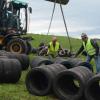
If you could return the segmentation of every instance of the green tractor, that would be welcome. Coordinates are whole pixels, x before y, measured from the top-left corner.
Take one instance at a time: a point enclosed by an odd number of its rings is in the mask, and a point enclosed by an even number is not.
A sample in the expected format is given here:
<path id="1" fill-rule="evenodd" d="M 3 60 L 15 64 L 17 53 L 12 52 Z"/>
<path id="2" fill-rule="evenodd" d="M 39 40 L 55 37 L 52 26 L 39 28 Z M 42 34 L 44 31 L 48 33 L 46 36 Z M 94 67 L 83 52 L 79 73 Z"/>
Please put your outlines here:
<path id="1" fill-rule="evenodd" d="M 27 6 L 29 5 L 28 4 L 24 2 L 16 0 L 9 0 L 11 1 L 4 0 L 0 0 L 0 50 L 4 49 L 4 50 L 12 52 L 20 53 L 20 54 L 22 53 L 29 54 L 31 50 L 32 47 L 31 46 L 30 42 L 32 39 L 33 38 L 29 37 L 26 35 L 28 26 L 28 14 L 31 14 L 32 12 L 32 8 Z"/>
<path id="2" fill-rule="evenodd" d="M 28 15 L 32 13 L 32 8 L 27 6 L 29 5 L 25 2 L 20 1 L 22 0 L 0 0 L 0 50 L 3 50 L 1 49 L 12 52 L 21 53 L 29 54 L 31 51 L 32 47 L 30 43 L 30 42 L 32 39 L 33 38 L 29 37 L 26 35 L 28 27 Z M 66 4 L 70 1 L 68 0 L 45 0 L 48 1 L 53 2 L 65 5 Z"/>

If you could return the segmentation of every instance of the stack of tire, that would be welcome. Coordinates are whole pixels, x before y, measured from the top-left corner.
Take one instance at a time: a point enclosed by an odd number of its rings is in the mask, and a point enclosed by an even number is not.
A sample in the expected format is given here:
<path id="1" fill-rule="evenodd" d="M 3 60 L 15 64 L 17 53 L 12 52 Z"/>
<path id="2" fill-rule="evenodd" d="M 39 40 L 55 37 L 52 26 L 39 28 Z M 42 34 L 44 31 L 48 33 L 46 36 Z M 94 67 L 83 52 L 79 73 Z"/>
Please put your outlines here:
<path id="1" fill-rule="evenodd" d="M 51 92 L 52 92 L 53 81 L 54 81 L 57 74 L 61 71 L 65 70 L 66 69 L 63 65 L 59 64 L 52 64 L 50 65 L 42 65 L 38 67 L 33 68 L 27 75 L 26 80 L 26 86 L 28 90 L 31 94 L 34 94 L 38 96 L 43 96 L 49 94 Z"/>
<path id="2" fill-rule="evenodd" d="M 83 100 L 81 99 L 86 100 L 84 94 L 85 89 L 86 89 L 87 82 L 93 75 L 93 73 L 87 68 L 83 66 L 77 66 L 79 67 L 72 68 L 68 70 L 62 72 L 58 74 L 54 82 L 53 87 L 55 93 L 60 100 Z M 87 100 L 91 100 L 93 99 L 89 99 Z"/>
<path id="3" fill-rule="evenodd" d="M 21 76 L 22 70 L 24 70 L 28 68 L 29 64 L 29 59 L 26 55 L 22 54 L 24 55 L 20 54 L 22 55 L 19 54 L 16 54 L 4 51 L 0 51 L 0 83 L 14 83 L 18 82 Z"/>
<path id="4" fill-rule="evenodd" d="M 85 63 L 87 62 L 82 62 L 81 60 L 73 58 L 64 59 L 60 58 L 55 59 L 55 61 L 53 62 L 46 58 L 38 57 L 37 57 L 33 59 L 30 65 L 31 65 L 32 68 L 28 73 L 26 77 L 26 87 L 29 92 L 30 93 L 37 96 L 44 96 L 51 93 L 56 94 L 57 97 L 61 100 L 85 100 L 84 92 L 87 85 L 88 80 L 90 80 L 93 75 L 92 71 L 86 67 L 88 67 L 92 65 Z M 90 100 L 92 100 L 91 98 Z"/>
<path id="5" fill-rule="evenodd" d="M 30 63 L 29 58 L 26 54 L 21 54 L 8 52 L 4 51 L 0 51 L 0 56 L 5 56 L 9 58 L 10 59 L 17 59 L 21 64 L 22 71 L 23 70 L 27 70 L 29 66 L 29 61 Z"/>

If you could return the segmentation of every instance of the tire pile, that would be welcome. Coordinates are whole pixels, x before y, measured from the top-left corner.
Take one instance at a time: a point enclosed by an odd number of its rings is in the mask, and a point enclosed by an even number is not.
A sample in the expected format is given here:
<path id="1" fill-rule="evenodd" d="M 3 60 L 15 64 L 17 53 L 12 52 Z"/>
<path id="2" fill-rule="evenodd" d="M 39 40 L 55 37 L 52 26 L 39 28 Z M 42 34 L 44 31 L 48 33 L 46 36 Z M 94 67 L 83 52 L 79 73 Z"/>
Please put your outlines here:
<path id="1" fill-rule="evenodd" d="M 29 59 L 27 55 L 23 54 L 18 54 L 4 51 L 0 51 L 0 83 L 14 83 L 18 82 L 21 76 L 22 70 L 27 70 L 29 66 Z"/>
<path id="2" fill-rule="evenodd" d="M 96 75 L 93 74 L 91 70 L 90 70 L 92 66 L 89 64 L 85 62 L 82 62 L 80 59 L 72 58 L 65 59 L 61 58 L 57 58 L 53 61 L 50 61 L 49 59 L 42 57 L 34 57 L 30 65 L 32 69 L 29 71 L 26 77 L 26 87 L 30 94 L 38 96 L 45 96 L 49 94 L 55 94 L 59 99 L 60 100 L 100 100 L 100 94 L 99 96 L 100 88 L 100 74 Z"/>

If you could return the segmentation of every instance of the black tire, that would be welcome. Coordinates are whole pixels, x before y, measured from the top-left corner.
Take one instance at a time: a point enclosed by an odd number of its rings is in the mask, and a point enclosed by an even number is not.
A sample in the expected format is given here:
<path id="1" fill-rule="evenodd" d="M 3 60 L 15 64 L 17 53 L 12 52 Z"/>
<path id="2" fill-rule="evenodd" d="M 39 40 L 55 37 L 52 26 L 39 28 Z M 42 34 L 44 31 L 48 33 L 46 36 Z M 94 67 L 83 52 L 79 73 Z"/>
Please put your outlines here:
<path id="1" fill-rule="evenodd" d="M 58 63 L 63 65 L 68 69 L 78 66 L 81 62 L 82 64 L 82 60 L 81 60 L 74 58 L 66 58 L 66 59 L 59 57 L 58 56 L 55 60 L 55 63 Z"/>
<path id="2" fill-rule="evenodd" d="M 8 51 L 2 50 L 0 50 L 0 54 L 5 53 Z"/>
<path id="3" fill-rule="evenodd" d="M 2 58 L 9 58 L 6 56 L 0 56 L 0 60 Z"/>
<path id="4" fill-rule="evenodd" d="M 62 72 L 60 73 L 59 73 L 55 79 L 53 86 L 54 91 L 56 95 L 57 95 L 60 100 L 81 100 L 84 94 L 83 94 L 88 80 L 93 76 L 92 72 L 90 70 L 83 66 L 78 66 L 80 67 L 76 67 Z M 80 86 L 76 85 L 76 84 L 74 80 L 78 81 L 79 85 Z M 90 100 L 92 99 L 87 99 Z"/>
<path id="5" fill-rule="evenodd" d="M 39 66 L 43 64 L 45 65 L 49 65 L 53 63 L 52 61 L 47 58 L 39 56 L 35 56 L 37 57 L 34 57 L 30 63 L 31 68 L 34 68 Z"/>
<path id="6" fill-rule="evenodd" d="M 0 57 L 0 83 L 14 83 L 18 82 L 21 76 L 21 66 L 19 61 L 15 59 L 7 59 L 3 58 L 1 59 Z"/>
<path id="7" fill-rule="evenodd" d="M 51 93 L 52 89 L 52 85 L 55 78 L 57 74 L 61 71 L 65 70 L 66 69 L 63 65 L 57 64 L 52 64 L 50 65 L 43 65 L 39 67 L 36 67 L 34 68 L 30 71 L 29 72 L 27 75 L 26 80 L 26 87 L 29 92 L 30 93 L 34 95 L 40 96 L 44 96 L 48 94 L 49 93 Z"/>
<path id="8" fill-rule="evenodd" d="M 22 70 L 27 70 L 29 67 L 29 63 L 30 61 L 28 56 L 24 54 L 20 54 L 22 55 L 15 55 L 15 58 L 19 60 L 21 64 L 22 68 Z"/>
<path id="9" fill-rule="evenodd" d="M 100 73 L 94 76 L 88 81 L 85 91 L 85 96 L 87 100 L 100 100 L 100 93 L 99 95 L 100 89 Z"/>
<path id="10" fill-rule="evenodd" d="M 6 56 L 7 52 L 8 51 L 0 50 L 0 56 Z"/>
<path id="11" fill-rule="evenodd" d="M 86 100 L 86 98 L 84 94 L 80 99 L 77 100 Z"/>
<path id="12" fill-rule="evenodd" d="M 29 64 L 30 60 L 28 56 L 25 54 L 20 54 L 8 52 L 0 52 L 0 56 L 7 56 L 9 58 L 14 59 L 12 58 L 19 60 L 19 61 L 21 64 L 22 70 L 27 70 L 29 68 Z"/>
<path id="13" fill-rule="evenodd" d="M 32 52 L 32 47 L 30 42 L 26 41 L 27 47 L 27 54 L 33 53 Z"/>
<path id="14" fill-rule="evenodd" d="M 17 39 L 12 39 L 7 43 L 6 50 L 10 52 L 14 52 L 16 53 L 23 54 L 21 53 L 27 54 L 27 49 L 28 51 L 26 41 L 19 38 L 15 38 Z"/>
<path id="15" fill-rule="evenodd" d="M 90 63 L 84 62 L 81 63 L 77 65 L 82 66 L 86 66 L 84 67 L 91 69 L 89 70 L 93 71 L 93 67 Z"/>
<path id="16" fill-rule="evenodd" d="M 60 0 L 62 1 L 56 0 L 56 3 L 59 3 L 60 5 L 60 3 L 64 5 L 67 4 L 68 4 L 69 0 Z M 55 0 L 45 0 L 48 1 L 55 2 Z"/>
<path id="17" fill-rule="evenodd" d="M 29 67 L 29 62 L 30 62 L 29 58 L 26 54 L 22 54 L 10 53 L 12 54 L 8 53 L 7 55 L 9 58 L 13 58 L 19 60 L 19 61 L 21 64 L 22 70 L 27 70 Z"/>

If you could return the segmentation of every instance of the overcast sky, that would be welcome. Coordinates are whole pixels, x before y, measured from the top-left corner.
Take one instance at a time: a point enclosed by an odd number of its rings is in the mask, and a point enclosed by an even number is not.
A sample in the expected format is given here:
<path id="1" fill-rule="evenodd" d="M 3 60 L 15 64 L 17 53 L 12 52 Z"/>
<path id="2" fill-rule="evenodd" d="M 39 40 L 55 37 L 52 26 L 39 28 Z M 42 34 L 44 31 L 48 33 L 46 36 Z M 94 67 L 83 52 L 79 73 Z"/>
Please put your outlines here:
<path id="1" fill-rule="evenodd" d="M 68 5 L 63 6 L 64 11 L 67 24 L 69 33 L 71 37 L 80 37 L 80 34 L 83 32 L 89 33 L 87 34 L 91 37 L 97 38 L 95 37 L 100 37 L 100 5 L 100 0 L 69 0 L 69 1 Z M 34 33 L 47 33 L 48 28 L 50 21 L 50 19 L 53 7 L 53 3 L 43 0 L 27 0 L 27 1 L 31 7 L 32 7 L 33 11 L 32 15 L 30 15 L 29 32 Z M 58 3 L 55 12 L 53 21 L 52 26 L 50 32 L 50 34 L 59 35 L 66 35 L 66 34 L 62 18 L 60 9 Z"/>

